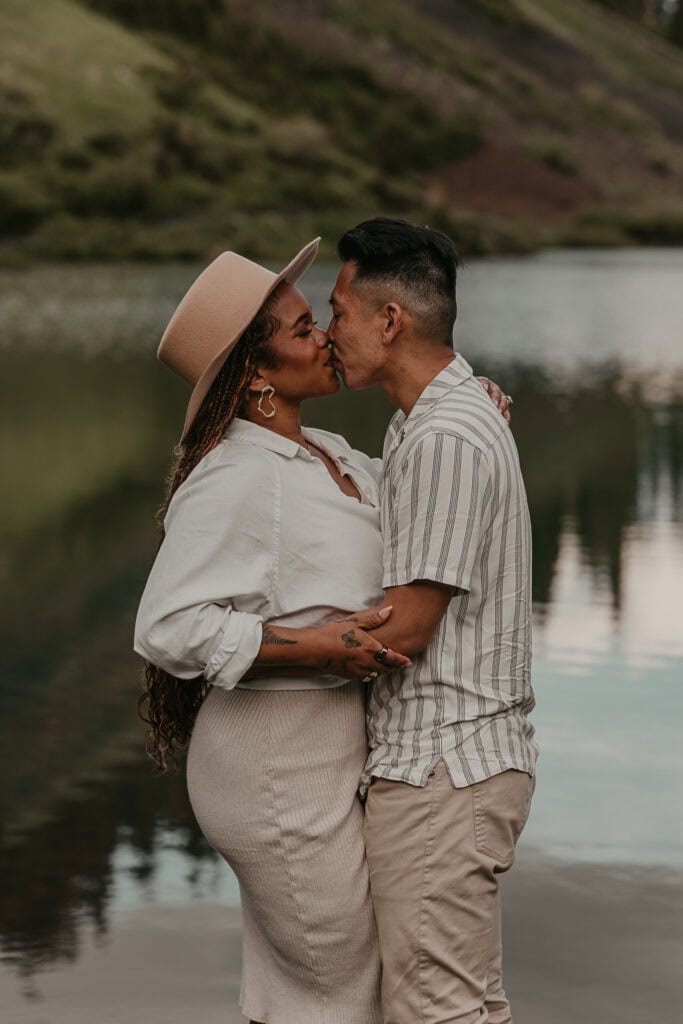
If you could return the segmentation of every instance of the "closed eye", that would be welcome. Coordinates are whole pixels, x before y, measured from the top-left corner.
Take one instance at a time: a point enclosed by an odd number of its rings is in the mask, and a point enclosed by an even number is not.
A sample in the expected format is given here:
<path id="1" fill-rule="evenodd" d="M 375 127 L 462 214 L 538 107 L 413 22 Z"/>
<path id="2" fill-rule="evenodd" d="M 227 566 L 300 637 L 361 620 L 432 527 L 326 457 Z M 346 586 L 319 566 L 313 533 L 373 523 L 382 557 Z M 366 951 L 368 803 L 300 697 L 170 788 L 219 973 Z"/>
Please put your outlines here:
<path id="1" fill-rule="evenodd" d="M 319 321 L 315 320 L 311 322 L 311 326 L 305 329 L 299 333 L 298 337 L 305 337 L 309 336 L 312 332 L 313 326 L 316 326 Z"/>

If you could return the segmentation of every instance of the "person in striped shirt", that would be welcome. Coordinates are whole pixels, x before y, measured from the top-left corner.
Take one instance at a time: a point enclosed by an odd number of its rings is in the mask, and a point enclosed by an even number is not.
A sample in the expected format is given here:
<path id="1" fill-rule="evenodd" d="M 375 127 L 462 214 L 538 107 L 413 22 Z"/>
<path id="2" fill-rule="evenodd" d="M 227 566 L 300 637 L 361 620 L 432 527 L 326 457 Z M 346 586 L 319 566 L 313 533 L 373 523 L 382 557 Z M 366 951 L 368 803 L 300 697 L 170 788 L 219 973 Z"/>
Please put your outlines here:
<path id="1" fill-rule="evenodd" d="M 381 387 L 397 408 L 385 440 L 381 494 L 385 597 L 393 609 L 390 621 L 372 633 L 381 643 L 410 656 L 414 664 L 402 672 L 388 671 L 372 682 L 367 715 L 370 754 L 360 785 L 366 793 L 365 839 L 383 968 L 382 996 L 385 1024 L 509 1023 L 512 1018 L 502 984 L 499 878 L 513 863 L 516 842 L 526 822 L 533 793 L 537 747 L 528 715 L 535 703 L 531 683 L 531 532 L 527 500 L 516 447 L 509 425 L 483 391 L 464 358 L 452 350 L 458 256 L 452 241 L 440 231 L 379 217 L 347 231 L 337 246 L 342 264 L 331 298 L 332 316 L 328 334 L 337 366 L 349 388 Z"/>

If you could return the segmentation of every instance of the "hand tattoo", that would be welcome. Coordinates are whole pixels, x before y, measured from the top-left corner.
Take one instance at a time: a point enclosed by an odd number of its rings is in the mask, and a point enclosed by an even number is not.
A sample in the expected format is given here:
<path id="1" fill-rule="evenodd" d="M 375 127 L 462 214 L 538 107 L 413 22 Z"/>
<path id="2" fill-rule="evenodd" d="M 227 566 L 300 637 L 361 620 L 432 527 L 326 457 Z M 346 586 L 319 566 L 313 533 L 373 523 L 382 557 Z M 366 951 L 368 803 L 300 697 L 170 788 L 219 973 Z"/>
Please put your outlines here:
<path id="1" fill-rule="evenodd" d="M 285 638 L 279 635 L 270 627 L 265 623 L 262 628 L 262 643 L 266 645 L 292 645 L 297 643 L 297 641 L 293 639 Z"/>
<path id="2" fill-rule="evenodd" d="M 341 635 L 341 639 L 342 639 L 346 648 L 353 648 L 361 646 L 361 642 L 355 639 L 355 631 L 356 630 L 352 629 Z"/>

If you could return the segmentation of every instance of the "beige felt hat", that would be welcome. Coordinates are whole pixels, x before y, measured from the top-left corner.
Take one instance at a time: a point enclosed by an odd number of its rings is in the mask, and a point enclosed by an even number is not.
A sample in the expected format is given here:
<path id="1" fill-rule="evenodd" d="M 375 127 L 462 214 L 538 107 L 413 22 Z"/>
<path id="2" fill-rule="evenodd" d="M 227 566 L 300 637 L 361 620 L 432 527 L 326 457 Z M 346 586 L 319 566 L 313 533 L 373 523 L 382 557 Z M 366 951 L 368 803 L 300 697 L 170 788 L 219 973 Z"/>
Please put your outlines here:
<path id="1" fill-rule="evenodd" d="M 316 238 L 305 246 L 281 273 L 277 274 L 233 252 L 223 252 L 195 280 L 176 309 L 163 335 L 157 353 L 157 357 L 193 387 L 186 414 L 182 437 L 184 438 L 214 380 L 242 334 L 269 296 L 281 282 L 295 283 L 315 259 L 321 238 Z"/>

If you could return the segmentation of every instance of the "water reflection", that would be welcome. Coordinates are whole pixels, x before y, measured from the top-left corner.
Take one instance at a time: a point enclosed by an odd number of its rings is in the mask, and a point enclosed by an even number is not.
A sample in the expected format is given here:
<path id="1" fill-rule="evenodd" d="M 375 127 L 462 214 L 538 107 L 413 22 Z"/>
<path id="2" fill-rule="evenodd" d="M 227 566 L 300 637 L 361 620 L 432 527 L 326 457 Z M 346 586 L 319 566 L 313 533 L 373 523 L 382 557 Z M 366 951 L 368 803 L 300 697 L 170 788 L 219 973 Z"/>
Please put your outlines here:
<path id="1" fill-rule="evenodd" d="M 149 901 L 209 898 L 236 901 L 234 885 L 194 827 L 181 779 L 155 779 L 141 754 L 142 732 L 135 714 L 139 668 L 130 648 L 134 608 L 153 552 L 152 515 L 161 498 L 162 474 L 182 416 L 184 390 L 149 357 L 163 322 L 193 272 L 185 268 L 70 271 L 55 268 L 22 275 L 5 274 L 4 312 L 10 316 L 0 352 L 0 456 L 6 488 L 0 510 L 0 668 L 0 726 L 5 776 L 0 803 L 0 869 L 4 881 L 0 923 L 3 957 L 26 976 L 50 962 L 73 961 L 85 934 L 105 935 L 113 908 Z M 683 826 L 662 827 L 682 765 L 675 728 L 680 718 L 683 641 L 679 622 L 683 569 L 683 359 L 679 344 L 680 300 L 658 255 L 648 289 L 632 284 L 641 272 L 629 253 L 581 266 L 574 254 L 528 261 L 494 261 L 469 268 L 459 345 L 481 371 L 496 376 L 515 396 L 514 427 L 525 471 L 534 528 L 537 724 L 544 752 L 540 788 L 527 841 L 546 851 L 575 856 L 683 865 Z M 367 392 L 309 406 L 308 420 L 337 431 L 373 454 L 378 452 L 390 410 L 380 394 Z M 658 319 L 650 363 L 635 342 L 644 290 L 669 314 Z M 572 335 L 564 319 L 589 281 L 594 292 Z M 332 274 L 322 267 L 309 287 L 322 314 Z M 586 339 L 596 333 L 591 308 L 602 333 L 593 359 Z M 607 301 L 608 285 L 618 300 L 616 313 Z M 547 318 L 533 319 L 542 297 Z M 634 318 L 623 311 L 632 294 Z M 623 815 L 625 793 L 634 812 Z"/>
<path id="2" fill-rule="evenodd" d="M 77 956 L 84 928 L 101 937 L 106 933 L 111 911 L 168 895 L 158 891 L 160 875 L 171 896 L 204 895 L 212 891 L 221 897 L 221 882 L 214 855 L 196 829 L 179 779 L 173 783 L 153 777 L 140 758 L 132 758 L 127 750 L 129 760 L 108 777 L 92 778 L 71 795 L 54 805 L 52 817 L 32 828 L 24 841 L 5 846 L 0 854 L 4 890 L 1 922 L 4 958 L 27 975 L 50 962 L 72 962 Z M 168 869 L 175 856 L 176 892 Z"/>

